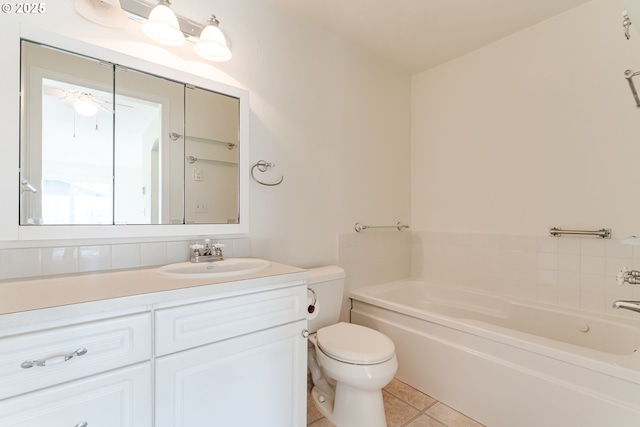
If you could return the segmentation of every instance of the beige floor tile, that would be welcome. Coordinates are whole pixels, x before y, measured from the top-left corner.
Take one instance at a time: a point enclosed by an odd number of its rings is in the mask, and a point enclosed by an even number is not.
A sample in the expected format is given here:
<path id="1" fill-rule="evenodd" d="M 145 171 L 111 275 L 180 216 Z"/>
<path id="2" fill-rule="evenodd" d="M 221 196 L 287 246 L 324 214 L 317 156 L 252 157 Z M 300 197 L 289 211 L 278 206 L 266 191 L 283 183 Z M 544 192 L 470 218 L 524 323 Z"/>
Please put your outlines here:
<path id="1" fill-rule="evenodd" d="M 408 403 L 415 408 L 419 410 L 423 410 L 436 402 L 436 400 L 406 384 L 396 379 L 394 379 L 383 389 L 403 401 Z"/>
<path id="2" fill-rule="evenodd" d="M 313 423 L 308 425 L 308 427 L 335 427 L 335 425 L 327 420 L 326 418 L 323 418 Z"/>
<path id="3" fill-rule="evenodd" d="M 312 422 L 316 421 L 321 418 L 322 418 L 322 415 L 314 404 L 310 391 L 308 391 L 307 394 L 307 424 L 311 424 Z"/>
<path id="4" fill-rule="evenodd" d="M 425 413 L 449 427 L 483 427 L 481 424 L 456 411 L 440 402 L 438 402 L 428 409 Z"/>
<path id="5" fill-rule="evenodd" d="M 400 427 L 420 412 L 416 409 L 387 392 L 383 390 L 383 395 L 386 419 L 387 421 L 388 427 Z"/>
<path id="6" fill-rule="evenodd" d="M 423 414 L 405 426 L 408 427 L 447 427 L 436 420 L 426 415 Z"/>

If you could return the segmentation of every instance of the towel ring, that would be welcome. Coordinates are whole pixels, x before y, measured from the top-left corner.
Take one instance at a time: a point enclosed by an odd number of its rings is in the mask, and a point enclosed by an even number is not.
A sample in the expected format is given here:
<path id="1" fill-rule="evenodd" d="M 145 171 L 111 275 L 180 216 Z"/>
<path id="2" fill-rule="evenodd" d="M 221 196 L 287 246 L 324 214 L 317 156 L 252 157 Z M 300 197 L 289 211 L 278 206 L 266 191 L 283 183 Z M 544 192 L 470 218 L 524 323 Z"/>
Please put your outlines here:
<path id="1" fill-rule="evenodd" d="M 282 183 L 284 178 L 282 175 L 279 180 L 275 182 L 270 183 L 264 182 L 255 177 L 255 171 L 256 167 L 260 172 L 266 172 L 270 168 L 275 167 L 274 163 L 267 162 L 263 160 L 260 160 L 252 166 L 250 172 L 253 179 L 257 182 L 262 185 L 269 186 L 276 186 Z"/>

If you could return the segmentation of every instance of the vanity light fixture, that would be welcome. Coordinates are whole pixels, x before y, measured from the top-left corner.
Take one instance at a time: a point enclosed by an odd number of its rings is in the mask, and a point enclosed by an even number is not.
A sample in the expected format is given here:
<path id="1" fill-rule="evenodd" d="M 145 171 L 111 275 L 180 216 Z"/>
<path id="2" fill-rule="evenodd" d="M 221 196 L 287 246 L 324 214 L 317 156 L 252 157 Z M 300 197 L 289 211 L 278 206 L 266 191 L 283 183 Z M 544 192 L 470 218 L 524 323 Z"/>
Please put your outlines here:
<path id="1" fill-rule="evenodd" d="M 181 30 L 177 17 L 170 7 L 171 3 L 167 0 L 159 0 L 157 5 L 151 11 L 146 21 L 142 23 L 142 29 L 146 36 L 159 43 L 171 46 L 178 46 L 184 44 L 185 38 Z"/>
<path id="2" fill-rule="evenodd" d="M 232 56 L 228 41 L 219 27 L 219 22 L 215 15 L 211 15 L 205 26 L 174 13 L 169 0 L 157 0 L 157 4 L 150 4 L 143 0 L 119 0 L 121 7 L 129 18 L 140 23 L 145 34 L 152 39 L 160 43 L 171 46 L 179 46 L 186 40 L 194 43 L 194 50 L 201 57 L 210 61 L 223 62 L 230 60 Z M 100 2 L 100 0 L 73 0 L 80 2 Z M 116 0 L 101 0 L 106 2 L 111 2 Z"/>

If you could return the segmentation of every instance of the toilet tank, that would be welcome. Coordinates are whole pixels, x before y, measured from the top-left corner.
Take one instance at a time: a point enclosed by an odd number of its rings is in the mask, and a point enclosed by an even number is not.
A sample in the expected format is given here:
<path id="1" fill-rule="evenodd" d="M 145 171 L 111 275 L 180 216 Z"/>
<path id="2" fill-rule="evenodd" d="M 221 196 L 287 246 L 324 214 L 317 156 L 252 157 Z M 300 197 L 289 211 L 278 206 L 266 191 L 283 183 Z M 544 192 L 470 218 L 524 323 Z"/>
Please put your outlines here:
<path id="1" fill-rule="evenodd" d="M 337 266 L 325 266 L 323 267 L 313 268 L 308 270 L 307 284 L 308 288 L 314 291 L 318 302 L 316 306 L 317 316 L 308 316 L 308 331 L 314 332 L 323 327 L 338 323 L 340 315 L 343 298 L 345 275 L 345 271 L 341 268 Z M 309 291 L 309 297 L 313 296 Z"/>

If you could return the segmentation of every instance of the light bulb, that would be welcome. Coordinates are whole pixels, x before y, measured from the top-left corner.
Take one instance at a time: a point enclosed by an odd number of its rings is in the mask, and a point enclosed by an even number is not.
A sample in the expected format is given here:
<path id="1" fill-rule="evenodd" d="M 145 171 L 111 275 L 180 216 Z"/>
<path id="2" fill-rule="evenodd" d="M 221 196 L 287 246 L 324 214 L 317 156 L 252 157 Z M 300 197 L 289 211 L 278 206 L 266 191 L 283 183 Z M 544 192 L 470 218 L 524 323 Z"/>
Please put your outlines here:
<path id="1" fill-rule="evenodd" d="M 209 20 L 209 24 L 203 30 L 198 41 L 196 43 L 194 47 L 195 52 L 200 56 L 205 59 L 218 62 L 223 62 L 228 61 L 233 57 L 222 32 L 217 26 L 218 22 L 214 15 Z"/>
<path id="2" fill-rule="evenodd" d="M 88 117 L 94 116 L 98 112 L 98 107 L 95 102 L 90 99 L 86 97 L 82 97 L 74 102 L 73 106 L 76 112 L 81 115 Z"/>
<path id="3" fill-rule="evenodd" d="M 152 10 L 147 21 L 143 23 L 142 28 L 143 32 L 150 38 L 159 43 L 171 46 L 178 46 L 184 43 L 185 39 L 183 33 L 181 32 L 177 18 L 173 11 L 166 5 L 160 4 Z"/>

